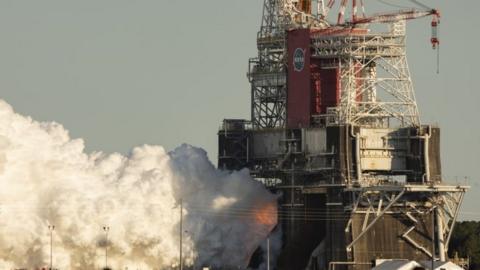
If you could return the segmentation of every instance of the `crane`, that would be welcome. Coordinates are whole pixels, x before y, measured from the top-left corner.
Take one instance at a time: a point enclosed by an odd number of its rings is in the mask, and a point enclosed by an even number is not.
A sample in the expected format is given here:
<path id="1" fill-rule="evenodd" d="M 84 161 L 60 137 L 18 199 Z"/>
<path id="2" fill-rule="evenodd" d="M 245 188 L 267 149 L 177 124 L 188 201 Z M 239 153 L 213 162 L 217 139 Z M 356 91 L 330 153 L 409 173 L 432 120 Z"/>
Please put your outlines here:
<path id="1" fill-rule="evenodd" d="M 360 24 L 375 23 L 390 23 L 402 20 L 409 20 L 432 16 L 432 20 L 431 24 L 432 30 L 432 35 L 430 40 L 433 49 L 436 49 L 439 45 L 438 28 L 440 16 L 439 10 L 433 9 L 426 11 L 421 11 L 414 9 L 404 10 L 391 13 L 379 13 L 372 16 L 360 18 L 355 18 L 350 22 L 344 23 L 347 24 L 356 25 Z"/>
<path id="2" fill-rule="evenodd" d="M 415 8 L 391 12 L 379 13 L 368 16 L 365 15 L 365 9 L 363 0 L 351 0 L 351 20 L 345 20 L 345 13 L 350 0 L 341 0 L 336 24 L 331 24 L 330 29 L 325 29 L 325 33 L 333 33 L 342 32 L 339 28 L 344 30 L 353 28 L 357 25 L 375 23 L 392 23 L 403 20 L 411 20 L 426 17 L 432 17 L 431 26 L 431 35 L 430 42 L 432 46 L 432 49 L 437 50 L 437 73 L 439 73 L 439 48 L 440 42 L 438 34 L 438 30 L 440 22 L 440 14 L 439 10 L 430 8 L 416 0 L 408 0 L 424 10 L 415 9 Z M 324 0 L 319 0 L 318 5 L 318 14 L 319 18 L 325 20 L 329 12 L 335 6 L 335 0 L 330 0 L 325 4 Z M 358 10 L 358 5 L 359 3 L 363 14 L 359 15 Z"/>

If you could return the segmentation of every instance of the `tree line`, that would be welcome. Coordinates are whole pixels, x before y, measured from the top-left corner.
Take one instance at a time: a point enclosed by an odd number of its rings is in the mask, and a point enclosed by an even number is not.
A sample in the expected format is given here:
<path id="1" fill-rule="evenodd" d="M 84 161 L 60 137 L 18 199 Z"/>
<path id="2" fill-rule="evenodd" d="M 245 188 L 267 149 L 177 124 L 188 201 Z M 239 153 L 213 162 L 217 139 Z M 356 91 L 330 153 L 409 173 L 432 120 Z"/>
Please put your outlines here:
<path id="1" fill-rule="evenodd" d="M 480 221 L 463 221 L 461 222 L 457 222 L 452 235 L 449 246 L 449 257 L 453 259 L 457 253 L 459 258 L 470 258 L 470 270 L 480 270 Z"/>

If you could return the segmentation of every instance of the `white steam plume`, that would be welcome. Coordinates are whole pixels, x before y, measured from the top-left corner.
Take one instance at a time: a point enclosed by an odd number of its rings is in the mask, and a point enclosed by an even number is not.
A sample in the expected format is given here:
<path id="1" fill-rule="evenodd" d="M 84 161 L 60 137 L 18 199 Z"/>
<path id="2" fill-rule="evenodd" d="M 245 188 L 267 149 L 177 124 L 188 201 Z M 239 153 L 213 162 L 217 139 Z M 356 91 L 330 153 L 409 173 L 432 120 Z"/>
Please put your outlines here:
<path id="1" fill-rule="evenodd" d="M 97 269 L 105 265 L 104 248 L 108 243 L 108 265 L 114 269 L 169 269 L 179 263 L 179 223 L 180 215 L 179 200 L 183 200 L 183 245 L 185 265 L 199 267 L 204 265 L 219 266 L 245 267 L 252 253 L 265 239 L 276 223 L 276 198 L 263 188 L 261 184 L 251 179 L 247 171 L 229 173 L 216 170 L 208 160 L 204 151 L 184 144 L 168 154 L 161 146 L 146 145 L 133 149 L 130 155 L 96 153 L 89 155 L 84 153 L 84 142 L 79 139 L 72 140 L 61 125 L 54 123 L 41 123 L 15 113 L 8 104 L 0 100 L 0 269 L 49 267 L 50 239 L 49 225 L 56 225 L 53 234 L 53 255 L 54 269 Z M 110 227 L 107 244 L 103 229 L 105 225 Z"/>

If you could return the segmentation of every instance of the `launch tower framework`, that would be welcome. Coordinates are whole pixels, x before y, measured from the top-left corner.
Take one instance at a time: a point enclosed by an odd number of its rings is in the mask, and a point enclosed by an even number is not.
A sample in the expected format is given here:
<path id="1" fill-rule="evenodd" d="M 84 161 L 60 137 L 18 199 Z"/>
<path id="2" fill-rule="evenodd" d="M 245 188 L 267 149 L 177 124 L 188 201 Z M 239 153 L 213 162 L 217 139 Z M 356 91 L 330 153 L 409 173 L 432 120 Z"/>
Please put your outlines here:
<path id="1" fill-rule="evenodd" d="M 261 181 L 274 192 L 281 194 L 278 213 L 283 235 L 282 251 L 277 262 L 277 269 L 313 269 L 342 268 L 369 269 L 377 259 L 448 260 L 448 245 L 467 186 L 445 184 L 441 174 L 440 145 L 440 128 L 421 124 L 406 56 L 406 20 L 432 16 L 432 45 L 435 49 L 440 44 L 436 33 L 440 15 L 437 10 L 425 8 L 382 13 L 366 16 L 362 1 L 341 0 L 336 23 L 329 22 L 329 12 L 336 6 L 335 1 L 279 0 L 265 0 L 261 27 L 257 37 L 258 56 L 250 59 L 248 77 L 251 84 L 251 120 L 225 119 L 219 134 L 219 167 L 232 170 L 248 167 L 253 177 Z M 347 20 L 345 16 L 351 1 L 351 18 Z"/>

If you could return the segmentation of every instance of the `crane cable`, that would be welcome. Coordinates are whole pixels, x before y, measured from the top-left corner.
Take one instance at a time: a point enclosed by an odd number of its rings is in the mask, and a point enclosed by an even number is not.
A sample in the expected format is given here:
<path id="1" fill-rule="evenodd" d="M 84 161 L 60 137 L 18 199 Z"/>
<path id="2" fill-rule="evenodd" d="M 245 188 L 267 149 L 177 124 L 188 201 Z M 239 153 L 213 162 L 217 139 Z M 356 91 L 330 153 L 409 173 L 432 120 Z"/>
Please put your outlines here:
<path id="1" fill-rule="evenodd" d="M 392 3 L 386 0 L 376 0 L 379 2 L 389 6 L 406 9 L 408 9 L 412 7 L 400 5 Z M 432 10 L 432 8 L 416 0 L 408 0 L 414 4 L 427 10 Z"/>
<path id="2" fill-rule="evenodd" d="M 428 10 L 431 10 L 434 9 L 416 0 L 408 0 L 411 2 L 415 4 Z"/>
<path id="3" fill-rule="evenodd" d="M 388 2 L 385 0 L 377 0 L 377 1 L 386 5 L 388 5 L 394 7 L 405 9 L 409 8 L 410 7 L 404 6 L 403 6 L 395 4 Z"/>
<path id="4" fill-rule="evenodd" d="M 434 9 L 424 4 L 417 0 L 408 0 L 412 3 L 426 10 L 434 12 L 433 16 L 436 16 L 432 22 L 432 42 L 433 47 L 436 51 L 436 73 L 439 74 L 440 72 L 440 51 L 438 39 L 438 25 L 439 23 L 438 18 L 439 16 Z M 388 2 L 385 0 L 377 0 L 377 1 L 390 6 L 400 8 L 410 8 L 408 7 L 399 5 Z M 436 34 L 433 34 L 434 30 Z"/>

